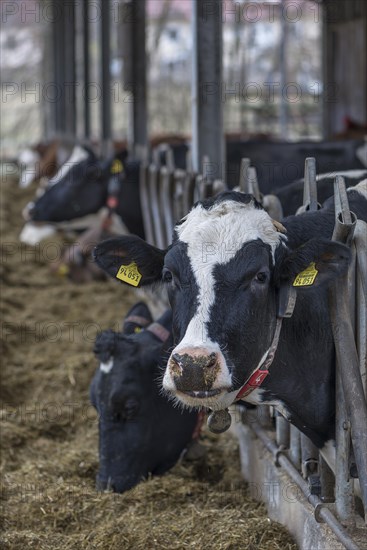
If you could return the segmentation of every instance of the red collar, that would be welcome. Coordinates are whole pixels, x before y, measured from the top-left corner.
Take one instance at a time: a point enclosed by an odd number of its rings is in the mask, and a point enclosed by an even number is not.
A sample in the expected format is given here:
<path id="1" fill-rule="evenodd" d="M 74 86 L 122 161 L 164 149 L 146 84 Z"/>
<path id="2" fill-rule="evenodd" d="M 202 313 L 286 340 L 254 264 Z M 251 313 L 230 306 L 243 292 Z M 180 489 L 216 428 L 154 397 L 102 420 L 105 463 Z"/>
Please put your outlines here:
<path id="1" fill-rule="evenodd" d="M 260 387 L 269 373 L 269 368 L 272 363 L 277 349 L 282 323 L 282 318 L 278 317 L 276 323 L 276 325 L 272 343 L 268 352 L 265 359 L 260 364 L 257 368 L 250 376 L 245 383 L 240 389 L 236 396 L 235 401 L 239 400 L 247 396 L 251 393 L 256 389 Z"/>

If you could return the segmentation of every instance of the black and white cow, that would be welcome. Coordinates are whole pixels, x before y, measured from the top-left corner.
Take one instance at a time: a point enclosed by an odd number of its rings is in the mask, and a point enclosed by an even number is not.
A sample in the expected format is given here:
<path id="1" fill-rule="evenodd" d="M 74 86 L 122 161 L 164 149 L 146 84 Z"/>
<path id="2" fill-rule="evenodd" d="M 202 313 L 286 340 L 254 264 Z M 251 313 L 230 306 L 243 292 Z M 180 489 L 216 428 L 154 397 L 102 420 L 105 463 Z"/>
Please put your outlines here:
<path id="1" fill-rule="evenodd" d="M 173 323 L 175 346 L 169 358 L 163 382 L 164 389 L 180 402 L 190 407 L 208 407 L 214 410 L 224 409 L 241 397 L 252 404 L 268 403 L 276 406 L 320 448 L 334 436 L 334 380 L 335 360 L 333 339 L 328 311 L 327 284 L 347 270 L 350 254 L 347 247 L 331 240 L 334 223 L 333 200 L 317 212 L 288 217 L 282 221 L 287 233 L 279 232 L 279 224 L 275 224 L 252 196 L 233 192 L 226 192 L 212 199 L 197 203 L 186 217 L 175 227 L 172 245 L 165 251 L 153 247 L 135 237 L 124 237 L 104 242 L 95 249 L 96 262 L 112 276 L 121 274 L 121 265 L 133 265 L 142 285 L 162 281 L 166 285 L 174 316 Z M 283 290 L 291 287 L 297 289 L 297 299 L 293 316 L 283 320 L 278 344 L 274 347 L 278 327 L 277 302 Z M 351 208 L 359 218 L 367 220 L 367 180 L 348 191 Z M 293 286 L 296 276 L 308 268 L 312 269 L 308 286 Z M 263 377 L 261 369 L 275 351 L 268 375 Z M 257 387 L 244 396 L 243 392 L 252 381 Z M 260 380 L 252 380 L 254 373 L 262 374 Z"/>
<path id="2" fill-rule="evenodd" d="M 139 193 L 139 161 L 126 161 L 126 153 L 121 153 L 106 161 L 100 161 L 92 151 L 84 147 L 77 146 L 68 162 L 63 165 L 55 176 L 50 180 L 45 192 L 27 207 L 24 212 L 24 216 L 28 222 L 42 225 L 47 223 L 58 224 L 65 222 L 73 222 L 72 227 L 76 220 L 80 220 L 80 227 L 83 228 L 83 219 L 86 224 L 84 228 L 88 228 L 87 216 L 94 215 L 106 205 L 108 194 L 108 186 L 111 176 L 111 169 L 114 159 L 122 161 L 124 170 L 121 175 L 121 182 L 118 197 L 118 203 L 116 211 L 130 232 L 143 237 L 144 235 Z"/>
<path id="3" fill-rule="evenodd" d="M 333 193 L 333 186 L 336 175 L 344 176 L 345 183 L 348 188 L 356 185 L 367 178 L 367 169 L 361 169 L 359 170 L 350 170 L 316 175 L 318 200 L 321 204 L 327 200 Z M 304 179 L 300 179 L 273 191 L 272 193 L 277 196 L 281 203 L 284 216 L 288 216 L 294 214 L 302 206 L 303 202 Z"/>
<path id="4" fill-rule="evenodd" d="M 123 332 L 106 331 L 97 336 L 94 352 L 101 364 L 93 379 L 90 390 L 91 400 L 99 414 L 99 471 L 97 477 L 97 486 L 99 490 L 110 489 L 120 493 L 128 490 L 150 474 L 156 475 L 163 474 L 174 465 L 197 432 L 199 416 L 197 412 L 184 411 L 174 407 L 162 393 L 158 381 L 162 374 L 162 357 L 168 355 L 167 351 L 171 341 L 171 311 L 164 314 L 156 323 L 152 323 L 152 317 L 145 304 L 139 303 L 131 309 L 125 320 Z"/>

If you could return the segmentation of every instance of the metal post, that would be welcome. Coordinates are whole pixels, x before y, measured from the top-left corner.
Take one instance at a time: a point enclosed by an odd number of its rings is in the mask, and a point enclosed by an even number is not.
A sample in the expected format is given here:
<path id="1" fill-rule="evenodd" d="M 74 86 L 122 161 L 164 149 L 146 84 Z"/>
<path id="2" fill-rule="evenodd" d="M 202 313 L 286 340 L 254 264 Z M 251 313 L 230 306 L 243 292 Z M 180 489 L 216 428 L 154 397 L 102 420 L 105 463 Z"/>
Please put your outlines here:
<path id="1" fill-rule="evenodd" d="M 84 119 L 84 137 L 89 140 L 91 132 L 90 115 L 90 100 L 89 96 L 90 76 L 90 65 L 89 44 L 90 40 L 89 23 L 89 0 L 83 0 L 82 7 L 83 29 L 83 87 L 84 95 L 83 93 Z"/>
<path id="2" fill-rule="evenodd" d="M 55 87 L 54 118 L 54 129 L 56 134 L 59 134 L 65 131 L 65 103 L 64 101 L 65 93 L 65 25 L 64 8 L 62 0 L 54 0 L 53 7 L 53 73 L 53 80 Z"/>
<path id="3" fill-rule="evenodd" d="M 300 436 L 300 432 L 294 425 L 290 425 L 290 449 L 289 453 L 291 461 L 298 470 L 301 465 L 301 457 Z"/>
<path id="4" fill-rule="evenodd" d="M 64 88 L 63 92 L 65 117 L 65 131 L 68 136 L 76 136 L 76 57 L 75 38 L 76 34 L 75 23 L 75 0 L 63 4 L 65 41 L 65 67 L 64 69 L 65 73 Z"/>
<path id="5" fill-rule="evenodd" d="M 100 0 L 101 15 L 100 36 L 101 49 L 100 70 L 101 98 L 101 136 L 102 144 L 101 151 L 104 156 L 108 156 L 111 151 L 112 146 L 111 142 L 112 134 L 111 107 L 111 93 L 110 70 L 110 0 Z"/>
<path id="6" fill-rule="evenodd" d="M 193 67 L 192 90 L 193 141 L 192 145 L 193 153 L 193 171 L 199 171 L 203 156 L 207 155 L 213 162 L 213 168 L 211 172 L 214 180 L 220 178 L 224 172 L 224 162 L 223 107 L 221 94 L 222 87 L 222 0 L 208 0 L 201 2 L 193 0 L 192 6 L 193 42 Z"/>
<path id="7" fill-rule="evenodd" d="M 148 141 L 148 136 L 147 121 L 148 117 L 147 104 L 147 71 L 146 48 L 146 1 L 144 0 L 130 2 L 131 16 L 131 52 L 133 57 L 131 66 L 133 103 L 131 104 L 132 132 L 131 138 L 134 150 L 143 150 L 147 147 Z"/>
<path id="8" fill-rule="evenodd" d="M 277 445 L 284 449 L 289 448 L 290 436 L 290 424 L 281 414 L 277 412 L 276 415 L 276 439 Z"/>
<path id="9" fill-rule="evenodd" d="M 280 135 L 285 141 L 288 137 L 288 106 L 286 94 L 287 78 L 287 53 L 288 31 L 288 24 L 285 10 L 281 10 L 280 13 L 281 24 L 280 47 L 280 58 L 279 62 L 280 66 L 280 108 L 279 115 Z"/>
<path id="10" fill-rule="evenodd" d="M 359 362 L 350 315 L 348 289 L 348 275 L 346 275 L 331 289 L 330 311 L 337 359 L 336 378 L 336 433 L 337 455 L 336 484 L 337 489 L 336 498 L 337 511 L 342 521 L 352 522 L 352 501 L 353 495 L 349 473 L 349 448 L 351 435 L 360 483 L 362 500 L 366 511 L 367 501 L 367 437 L 366 433 L 367 417 L 367 408 L 359 366 Z M 347 195 L 343 178 L 337 175 L 334 186 L 335 204 L 335 225 L 332 239 L 350 245 L 356 223 L 356 219 L 349 210 Z"/>

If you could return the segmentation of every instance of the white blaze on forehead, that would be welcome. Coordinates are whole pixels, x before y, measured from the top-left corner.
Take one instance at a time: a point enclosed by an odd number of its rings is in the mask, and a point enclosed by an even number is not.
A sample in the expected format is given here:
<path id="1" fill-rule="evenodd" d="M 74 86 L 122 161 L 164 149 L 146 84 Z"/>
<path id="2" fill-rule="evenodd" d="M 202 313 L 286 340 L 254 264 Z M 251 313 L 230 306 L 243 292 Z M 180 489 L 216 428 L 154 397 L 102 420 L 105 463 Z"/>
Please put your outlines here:
<path id="1" fill-rule="evenodd" d="M 349 187 L 347 190 L 348 192 L 351 191 L 356 191 L 362 195 L 366 198 L 367 198 L 367 179 L 365 179 L 357 184 L 357 185 L 353 187 Z"/>
<path id="2" fill-rule="evenodd" d="M 217 265 L 228 263 L 243 246 L 247 242 L 259 239 L 270 246 L 273 257 L 276 248 L 284 237 L 281 233 L 277 232 L 270 217 L 264 210 L 255 208 L 253 201 L 248 204 L 241 203 L 231 200 L 218 203 L 207 210 L 200 205 L 196 206 L 187 216 L 184 222 L 176 228 L 179 241 L 188 244 L 187 252 L 191 267 L 199 290 L 197 311 L 188 326 L 184 338 L 174 350 L 176 353 L 181 348 L 187 346 L 204 346 L 214 351 L 219 352 L 219 344 L 210 341 L 206 333 L 206 324 L 209 320 L 209 313 L 215 299 L 213 268 Z"/>
<path id="3" fill-rule="evenodd" d="M 100 363 L 100 367 L 101 371 L 107 374 L 112 370 L 113 364 L 113 357 L 112 357 L 106 362 L 102 362 Z"/>
<path id="4" fill-rule="evenodd" d="M 87 159 L 89 155 L 88 151 L 80 146 L 76 145 L 74 148 L 68 160 L 61 167 L 54 177 L 49 180 L 49 187 L 53 186 L 63 179 L 67 174 L 74 166 Z"/>

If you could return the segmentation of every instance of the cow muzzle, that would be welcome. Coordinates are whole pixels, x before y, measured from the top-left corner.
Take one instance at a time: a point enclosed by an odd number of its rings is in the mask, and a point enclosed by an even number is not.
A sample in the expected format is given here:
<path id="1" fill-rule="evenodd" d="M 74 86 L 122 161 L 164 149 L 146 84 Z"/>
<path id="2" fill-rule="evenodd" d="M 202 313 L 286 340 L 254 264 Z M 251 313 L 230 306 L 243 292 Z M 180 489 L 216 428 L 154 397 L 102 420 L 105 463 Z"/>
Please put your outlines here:
<path id="1" fill-rule="evenodd" d="M 222 369 L 223 363 L 222 359 L 219 353 L 200 347 L 195 348 L 182 348 L 178 351 L 174 350 L 168 362 L 167 368 L 169 380 L 165 380 L 164 384 L 169 391 L 180 392 L 197 399 L 213 397 L 221 392 L 223 388 L 219 388 L 216 382 Z"/>

